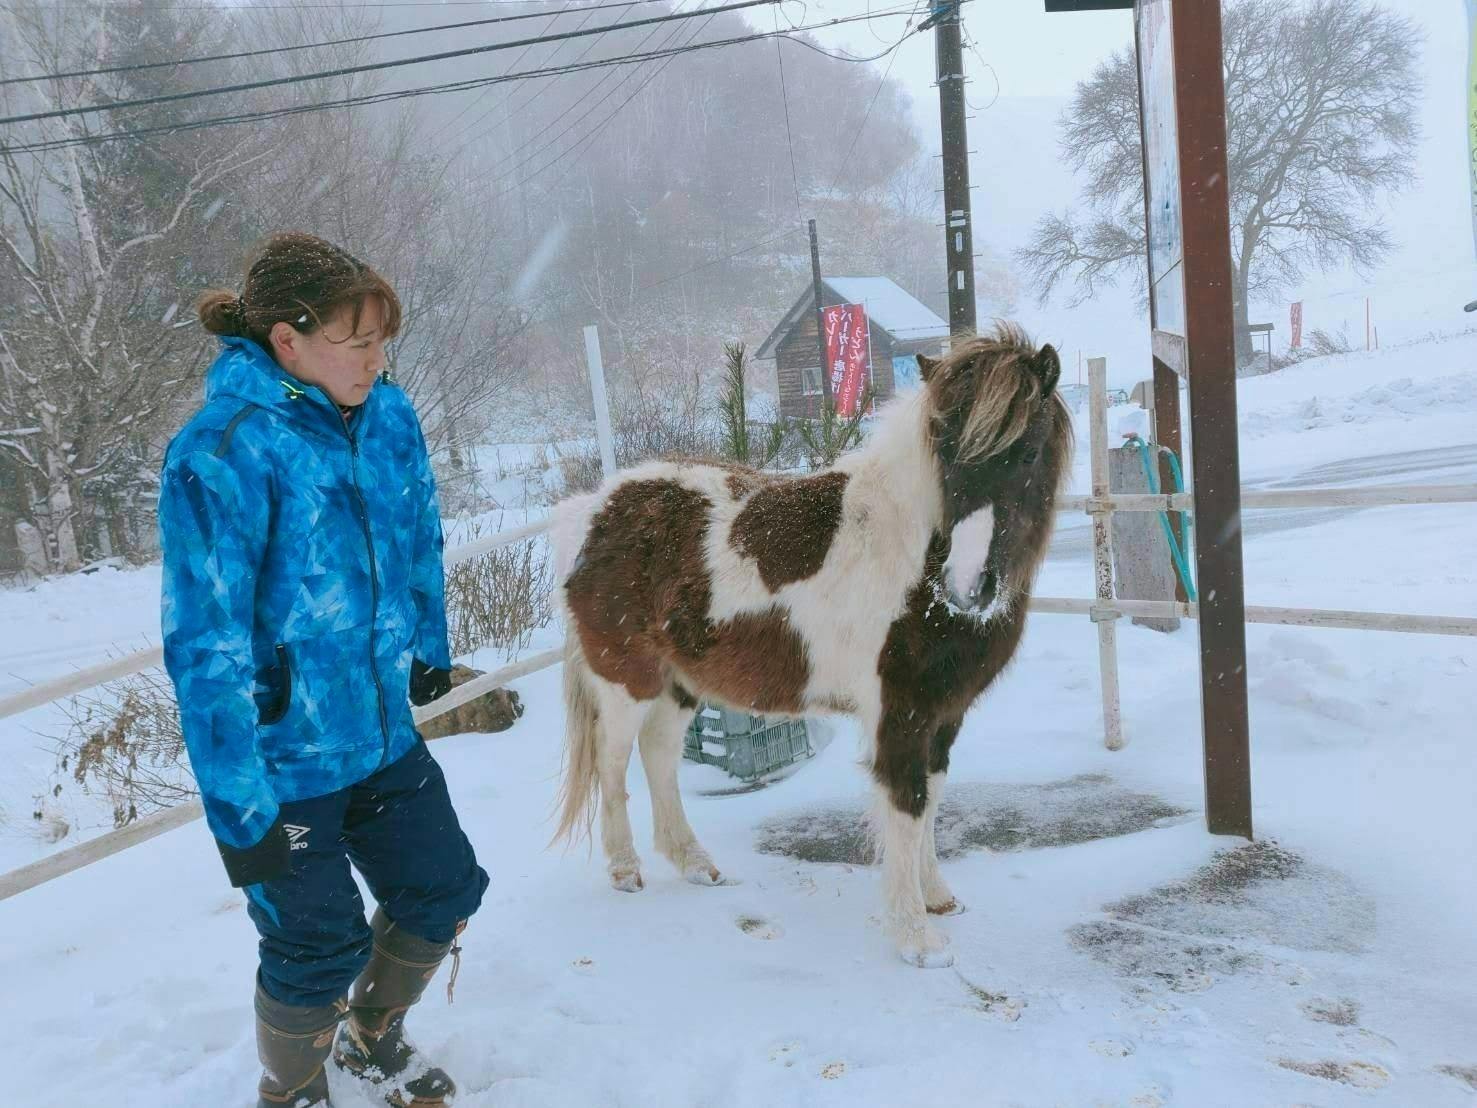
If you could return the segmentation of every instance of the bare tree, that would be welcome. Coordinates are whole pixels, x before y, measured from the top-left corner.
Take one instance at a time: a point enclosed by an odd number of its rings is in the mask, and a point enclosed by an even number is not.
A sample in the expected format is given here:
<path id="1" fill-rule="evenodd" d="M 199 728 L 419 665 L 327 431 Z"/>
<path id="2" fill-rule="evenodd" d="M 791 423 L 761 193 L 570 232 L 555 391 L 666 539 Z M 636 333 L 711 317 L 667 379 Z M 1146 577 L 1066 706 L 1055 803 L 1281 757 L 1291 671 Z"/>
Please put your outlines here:
<path id="1" fill-rule="evenodd" d="M 10 128 L 0 149 L 0 285 L 7 293 L 0 324 L 0 452 L 27 487 L 24 524 L 43 534 L 50 569 L 75 569 L 84 557 L 126 549 L 141 538 L 108 509 L 128 511 L 151 487 L 148 458 L 167 428 L 197 340 L 170 326 L 173 282 L 188 253 L 185 243 L 222 181 L 264 155 L 261 147 L 242 134 L 183 131 L 126 149 L 98 144 L 71 145 L 124 122 L 107 115 L 70 117 Z M 81 69 L 131 59 L 141 40 L 165 30 L 181 53 L 203 52 L 220 41 L 204 18 L 133 7 L 82 8 L 16 0 L 0 10 L 0 72 L 13 75 Z M 152 71 L 6 85 L 0 103 L 7 112 L 46 111 L 134 96 L 159 87 Z M 37 142 L 60 144 L 43 151 L 17 149 Z"/>
<path id="2" fill-rule="evenodd" d="M 281 156 L 244 186 L 242 205 L 250 213 L 252 236 L 290 226 L 323 235 L 371 262 L 391 280 L 403 302 L 402 329 L 392 351 L 395 377 L 417 403 L 432 456 L 459 472 L 467 463 L 470 447 L 484 435 L 494 404 L 517 379 L 518 346 L 526 321 L 509 296 L 511 253 L 502 233 L 503 207 L 488 201 L 454 153 L 437 146 L 422 107 L 396 104 L 311 113 L 289 120 L 280 127 Z M 247 10 L 264 38 L 285 43 L 321 38 L 350 39 L 380 29 L 380 13 L 358 8 L 334 9 L 332 34 L 325 31 L 320 10 L 286 6 Z M 375 74 L 305 81 L 297 97 L 329 101 L 375 93 L 382 83 Z M 345 67 L 373 59 L 371 46 L 361 43 L 338 47 L 332 54 L 288 55 L 295 70 Z"/>
<path id="3" fill-rule="evenodd" d="M 1369 0 L 1315 0 L 1292 8 L 1278 0 L 1233 0 L 1225 7 L 1224 50 L 1238 360 L 1250 358 L 1249 298 L 1274 295 L 1309 269 L 1348 264 L 1363 270 L 1384 258 L 1393 245 L 1372 208 L 1378 198 L 1413 181 L 1412 159 L 1419 132 L 1414 110 L 1422 87 L 1416 68 L 1420 34 L 1411 20 Z M 1038 222 L 1030 245 L 1018 253 L 1043 299 L 1064 281 L 1073 281 L 1073 303 L 1089 297 L 1100 283 L 1131 274 L 1141 292 L 1146 286 L 1146 249 L 1137 75 L 1132 50 L 1117 51 L 1078 86 L 1062 122 L 1061 148 L 1067 163 L 1085 176 L 1086 213 L 1048 214 Z"/>

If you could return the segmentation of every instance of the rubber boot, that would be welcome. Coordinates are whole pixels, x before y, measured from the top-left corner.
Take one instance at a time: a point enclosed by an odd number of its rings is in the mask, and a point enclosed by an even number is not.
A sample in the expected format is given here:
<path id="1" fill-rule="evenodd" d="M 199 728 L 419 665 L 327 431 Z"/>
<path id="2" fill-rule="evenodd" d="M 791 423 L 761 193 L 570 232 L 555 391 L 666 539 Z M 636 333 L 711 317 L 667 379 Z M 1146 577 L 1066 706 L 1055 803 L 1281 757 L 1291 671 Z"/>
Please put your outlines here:
<path id="1" fill-rule="evenodd" d="M 258 985 L 255 998 L 258 1051 L 264 1070 L 259 1086 L 258 1108 L 308 1108 L 329 1103 L 329 1092 L 324 1066 L 332 1050 L 336 1029 L 347 1013 L 347 997 L 327 1006 L 302 1007 L 283 1004 L 270 996 Z"/>
<path id="2" fill-rule="evenodd" d="M 339 1035 L 333 1056 L 342 1069 L 374 1084 L 387 1104 L 400 1108 L 437 1108 L 450 1103 L 456 1085 L 444 1071 L 430 1064 L 407 1038 L 403 1026 L 405 1014 L 420 998 L 448 952 L 461 953 L 454 943 L 431 943 L 400 928 L 378 909 L 372 921 L 374 941 L 370 962 L 354 985 L 349 1005 L 349 1017 Z"/>

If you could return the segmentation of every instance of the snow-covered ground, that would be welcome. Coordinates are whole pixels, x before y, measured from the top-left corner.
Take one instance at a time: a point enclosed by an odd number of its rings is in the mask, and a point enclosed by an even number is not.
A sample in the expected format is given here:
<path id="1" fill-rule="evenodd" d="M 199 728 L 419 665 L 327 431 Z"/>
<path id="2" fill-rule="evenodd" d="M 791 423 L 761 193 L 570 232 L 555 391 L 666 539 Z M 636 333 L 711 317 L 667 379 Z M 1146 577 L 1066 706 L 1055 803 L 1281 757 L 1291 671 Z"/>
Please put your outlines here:
<path id="1" fill-rule="evenodd" d="M 1216 859 L 1239 844 L 1203 832 L 1194 625 L 1168 636 L 1126 626 L 1119 633 L 1127 750 L 1101 749 L 1095 635 L 1086 619 L 1036 616 L 1014 669 L 969 718 L 955 752 L 944 873 L 969 911 L 943 922 L 959 957 L 954 970 L 920 971 L 898 962 L 878 928 L 879 875 L 854 861 L 854 814 L 869 789 L 847 724 L 813 762 L 761 791 L 738 792 L 712 767 L 684 766 L 683 785 L 694 827 L 737 886 L 705 890 L 681 883 L 651 848 L 639 759 L 631 771 L 632 811 L 649 887 L 635 897 L 610 891 L 598 856 L 546 851 L 561 732 L 557 669 L 518 682 L 528 713 L 506 734 L 448 738 L 434 745 L 494 885 L 468 936 L 454 1007 L 435 989 L 414 1018 L 420 1040 L 459 1077 L 467 1106 L 927 1104 L 1038 1105 L 1470 1105 L 1477 1101 L 1477 951 L 1471 943 L 1477 849 L 1477 643 L 1470 639 L 1249 627 L 1257 848 Z M 256 1068 L 249 1010 L 255 934 L 198 823 L 0 904 L 0 976 L 19 1031 L 0 1036 L 0 1105 L 250 1105 Z M 1240 385 L 1247 479 L 1270 483 L 1375 455 L 1398 455 L 1477 444 L 1475 336 L 1317 362 Z M 1247 536 L 1249 602 L 1463 614 L 1477 613 L 1477 506 L 1457 505 L 1356 512 Z M 154 633 L 157 571 L 106 571 L 1 596 L 3 690 L 95 661 Z M 7 749 L 0 869 L 40 855 L 27 804 L 51 768 L 42 734 L 57 721 L 46 710 L 0 724 Z M 1066 550 L 1044 568 L 1042 594 L 1086 596 L 1091 577 L 1085 557 Z M 363 1108 L 370 1100 L 338 1081 L 334 1103 Z"/>

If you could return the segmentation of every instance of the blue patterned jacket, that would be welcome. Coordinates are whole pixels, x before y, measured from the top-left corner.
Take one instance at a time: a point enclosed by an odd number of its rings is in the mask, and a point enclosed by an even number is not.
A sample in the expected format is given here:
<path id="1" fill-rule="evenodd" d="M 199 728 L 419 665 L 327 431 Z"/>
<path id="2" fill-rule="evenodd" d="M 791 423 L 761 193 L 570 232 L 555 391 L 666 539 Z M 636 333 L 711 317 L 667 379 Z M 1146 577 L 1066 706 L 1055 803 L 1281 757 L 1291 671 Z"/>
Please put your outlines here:
<path id="1" fill-rule="evenodd" d="M 407 694 L 412 657 L 439 668 L 450 668 L 443 595 L 442 534 L 432 473 L 417 416 L 402 389 L 382 379 L 346 423 L 327 393 L 292 379 L 259 344 L 229 337 L 207 375 L 205 404 L 170 443 L 162 473 L 159 516 L 163 557 L 163 639 L 165 663 L 176 688 L 185 742 L 212 832 L 225 847 L 243 850 L 259 843 L 276 822 L 279 803 L 327 794 L 361 780 L 404 754 L 416 741 Z"/>

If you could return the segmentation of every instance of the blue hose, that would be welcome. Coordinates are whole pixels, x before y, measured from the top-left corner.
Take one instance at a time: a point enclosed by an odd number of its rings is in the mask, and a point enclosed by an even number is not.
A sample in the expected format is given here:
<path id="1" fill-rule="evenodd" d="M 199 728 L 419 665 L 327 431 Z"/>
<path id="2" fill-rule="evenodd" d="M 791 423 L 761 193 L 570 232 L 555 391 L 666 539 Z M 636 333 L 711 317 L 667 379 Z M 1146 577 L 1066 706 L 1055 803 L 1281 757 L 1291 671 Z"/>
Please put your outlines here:
<path id="1" fill-rule="evenodd" d="M 1197 594 L 1188 560 L 1190 541 L 1191 518 L 1188 512 L 1181 512 L 1181 534 L 1177 539 L 1166 511 L 1159 511 L 1158 516 L 1177 572 L 1184 587 L 1187 598 L 1192 603 L 1197 602 Z M 1178 458 L 1169 448 L 1146 442 L 1134 435 L 1127 441 L 1138 449 L 1150 493 L 1157 495 L 1160 491 L 1158 480 L 1150 459 L 1151 447 L 1167 456 L 1177 492 L 1184 492 L 1183 474 Z"/>

